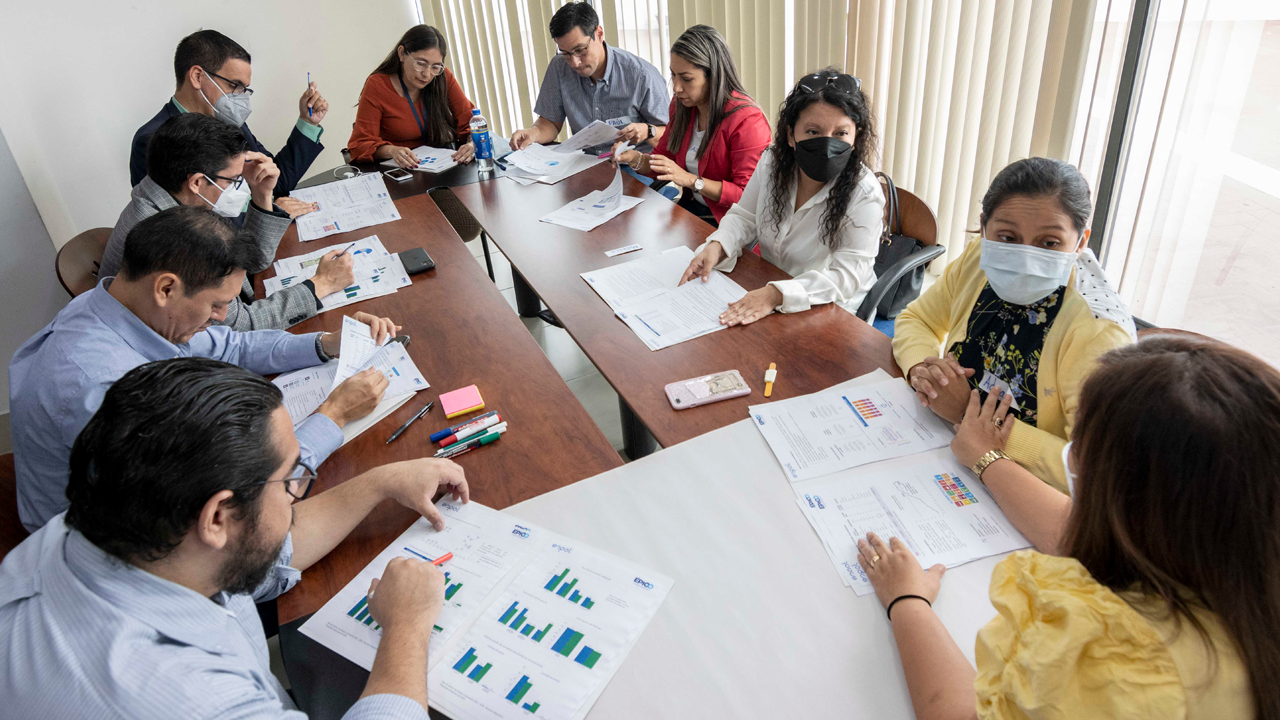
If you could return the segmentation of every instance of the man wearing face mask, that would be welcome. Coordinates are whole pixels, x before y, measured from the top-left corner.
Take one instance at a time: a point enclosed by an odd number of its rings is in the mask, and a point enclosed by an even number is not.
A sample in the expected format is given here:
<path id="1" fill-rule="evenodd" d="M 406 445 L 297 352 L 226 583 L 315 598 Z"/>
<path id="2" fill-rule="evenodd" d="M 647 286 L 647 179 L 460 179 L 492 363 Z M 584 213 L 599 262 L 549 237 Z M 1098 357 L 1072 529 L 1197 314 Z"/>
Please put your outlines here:
<path id="1" fill-rule="evenodd" d="M 682 284 L 696 278 L 706 281 L 713 268 L 730 273 L 739 255 L 758 240 L 763 258 L 792 275 L 794 279 L 769 283 L 732 304 L 719 318 L 722 325 L 750 324 L 776 310 L 786 313 L 802 312 L 820 304 L 833 303 L 853 313 L 875 282 L 874 264 L 879 245 L 885 201 L 880 185 L 864 161 L 875 153 L 876 141 L 869 104 L 857 78 L 831 69 L 802 77 L 782 105 L 776 138 L 761 158 L 740 199 L 724 215 L 717 230 L 698 251 L 680 280 Z"/>
<path id="2" fill-rule="evenodd" d="M 225 218 L 244 218 L 243 226 L 255 239 L 262 254 L 262 265 L 245 268 L 249 274 L 264 271 L 274 259 L 278 246 L 291 221 L 287 214 L 272 209 L 272 194 L 280 172 L 272 160 L 254 151 L 244 152 L 244 138 L 240 130 L 210 117 L 190 112 L 167 120 L 154 134 L 148 151 L 148 175 L 132 190 L 130 203 L 121 213 L 104 252 L 98 277 L 116 276 L 123 257 L 125 239 L 136 223 L 165 209 L 181 205 L 209 208 Z M 253 284 L 247 274 L 238 297 L 233 300 L 220 324 L 239 330 L 284 329 L 315 315 L 321 307 L 320 299 L 351 284 L 354 278 L 352 257 L 335 249 L 321 260 L 314 278 L 255 301 Z"/>
<path id="3" fill-rule="evenodd" d="M 894 357 L 924 405 L 952 423 L 970 423 L 990 394 L 995 396 L 986 413 L 1000 448 L 979 459 L 973 468 L 980 478 L 989 466 L 996 475 L 1014 476 L 1013 487 L 1040 479 L 1061 492 L 1069 492 L 1063 449 L 1074 421 L 1081 386 L 1100 356 L 1137 338 L 1132 319 L 1087 245 L 1091 205 L 1088 185 L 1075 167 L 1056 159 L 1030 158 L 1010 164 L 996 176 L 981 203 L 981 240 L 970 243 L 939 280 L 895 319 Z M 1002 505 L 1004 489 L 991 488 Z"/>
<path id="4" fill-rule="evenodd" d="M 147 151 L 150 138 L 165 121 L 182 113 L 197 113 L 214 117 L 241 130 L 245 138 L 246 148 L 274 160 L 281 171 L 274 193 L 280 198 L 275 203 L 294 217 L 310 211 L 310 205 L 284 196 L 294 189 L 323 148 L 319 141 L 323 131 L 320 124 L 327 112 L 328 104 L 318 91 L 315 83 L 310 84 L 299 100 L 299 117 L 283 148 L 274 156 L 266 150 L 249 129 L 246 122 L 251 110 L 251 77 L 250 54 L 236 42 L 215 30 L 200 30 L 184 38 L 178 45 L 174 58 L 177 87 L 171 100 L 149 121 L 136 132 L 132 145 L 130 161 L 131 185 L 138 185 L 147 172 Z"/>
<path id="5" fill-rule="evenodd" d="M 108 387 L 127 372 L 144 363 L 178 357 L 204 357 L 225 361 L 260 374 L 280 373 L 321 364 L 340 354 L 340 333 L 292 334 L 277 330 L 239 332 L 216 325 L 241 287 L 246 267 L 261 264 L 261 253 L 253 239 L 207 209 L 183 206 L 165 210 L 137 224 L 127 238 L 119 276 L 103 278 L 96 288 L 73 299 L 51 323 L 17 349 L 9 366 L 10 394 L 19 515 L 24 525 L 32 532 L 68 506 L 65 490 L 72 442 L 98 407 Z M 314 469 L 343 443 L 342 426 L 371 412 L 382 397 L 388 380 L 374 368 L 341 382 L 314 414 L 296 427 L 304 462 Z M 370 325 L 379 343 L 400 329 L 387 319 L 356 312 L 353 317 Z"/>

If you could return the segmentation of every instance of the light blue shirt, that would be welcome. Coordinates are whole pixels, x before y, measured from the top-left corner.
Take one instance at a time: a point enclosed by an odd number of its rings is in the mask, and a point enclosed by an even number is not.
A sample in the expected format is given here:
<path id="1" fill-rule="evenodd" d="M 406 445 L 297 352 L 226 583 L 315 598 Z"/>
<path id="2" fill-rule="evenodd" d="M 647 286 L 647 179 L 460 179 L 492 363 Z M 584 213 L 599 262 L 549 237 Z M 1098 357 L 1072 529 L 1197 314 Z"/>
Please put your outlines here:
<path id="1" fill-rule="evenodd" d="M 324 361 L 318 353 L 318 334 L 296 335 L 276 330 L 241 332 L 214 326 L 196 334 L 186 345 L 176 345 L 163 338 L 106 291 L 112 278 L 104 278 L 96 288 L 72 300 L 47 326 L 20 347 L 9 364 L 10 406 L 19 513 L 25 527 L 32 532 L 69 505 L 64 492 L 68 481 L 70 452 L 73 442 L 97 410 L 107 389 L 128 371 L 148 362 L 182 357 L 204 357 L 224 361 L 264 375 L 313 366 Z M 313 415 L 296 428 L 302 461 L 315 468 L 343 443 L 342 430 L 326 416 Z"/>
<path id="2" fill-rule="evenodd" d="M 0 716 L 16 718 L 109 718 L 113 720 L 304 718 L 270 670 L 266 638 L 253 602 L 268 600 L 293 587 L 301 573 L 289 566 L 293 552 L 290 535 L 269 577 L 251 596 L 220 593 L 210 598 L 107 555 L 77 531 L 67 529 L 61 513 L 7 555 L 0 570 Z M 413 700 L 399 695 L 380 694 L 361 699 L 344 715 L 345 720 L 427 719 L 428 713 Z"/>
<path id="3" fill-rule="evenodd" d="M 598 81 L 583 77 L 574 71 L 562 55 L 557 54 L 549 64 L 540 87 L 534 110 L 535 114 L 557 124 L 568 121 L 571 131 L 576 133 L 597 119 L 618 127 L 625 124 L 642 123 L 663 126 L 668 125 L 670 100 L 665 79 L 655 66 L 631 53 L 606 44 L 606 65 L 603 77 Z M 652 147 L 644 142 L 638 148 L 646 152 Z"/>

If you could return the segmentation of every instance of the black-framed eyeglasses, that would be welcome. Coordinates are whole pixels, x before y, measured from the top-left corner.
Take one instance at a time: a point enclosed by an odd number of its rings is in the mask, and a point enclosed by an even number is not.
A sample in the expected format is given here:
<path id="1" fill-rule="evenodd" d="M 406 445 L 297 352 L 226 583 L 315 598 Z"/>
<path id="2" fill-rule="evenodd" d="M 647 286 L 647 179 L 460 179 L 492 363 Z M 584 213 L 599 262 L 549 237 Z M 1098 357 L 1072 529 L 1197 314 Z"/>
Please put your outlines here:
<path id="1" fill-rule="evenodd" d="M 206 178 L 211 180 L 221 180 L 226 181 L 230 184 L 225 189 L 239 189 L 245 182 L 243 175 L 231 178 L 214 174 L 211 176 L 206 175 Z"/>
<path id="2" fill-rule="evenodd" d="M 293 497 L 299 500 L 305 499 L 309 493 L 317 476 L 314 470 L 304 463 L 299 461 L 295 466 L 289 477 L 273 480 L 265 480 L 258 483 L 263 485 L 275 482 L 286 482 L 286 491 Z"/>
<path id="3" fill-rule="evenodd" d="M 588 51 L 592 43 L 595 39 L 593 30 L 592 36 L 588 38 L 586 43 L 567 51 L 560 50 L 557 54 L 567 58 L 582 59 Z"/>
<path id="4" fill-rule="evenodd" d="M 250 96 L 255 92 L 250 88 L 242 83 L 219 75 L 210 71 L 204 70 L 207 74 L 222 81 L 231 87 L 231 92 L 227 94 L 244 94 Z"/>
<path id="5" fill-rule="evenodd" d="M 860 78 L 849 74 L 826 72 L 821 72 L 808 75 L 800 79 L 797 85 L 800 90 L 806 94 L 813 94 L 829 86 L 842 93 L 852 95 L 860 90 L 861 82 Z"/>

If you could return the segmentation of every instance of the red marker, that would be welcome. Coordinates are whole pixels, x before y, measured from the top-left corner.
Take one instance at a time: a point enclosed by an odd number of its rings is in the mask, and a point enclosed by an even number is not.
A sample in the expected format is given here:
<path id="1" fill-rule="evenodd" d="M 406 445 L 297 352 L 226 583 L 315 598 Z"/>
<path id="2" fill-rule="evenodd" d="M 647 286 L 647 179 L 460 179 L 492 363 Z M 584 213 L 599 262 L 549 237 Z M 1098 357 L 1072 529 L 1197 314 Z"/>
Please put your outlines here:
<path id="1" fill-rule="evenodd" d="M 444 555 L 432 561 L 432 565 L 439 566 L 443 564 L 443 563 L 453 558 L 453 554 L 451 552 Z"/>
<path id="2" fill-rule="evenodd" d="M 491 427 L 501 423 L 501 416 L 495 412 L 494 414 L 479 418 L 462 426 L 457 427 L 453 433 L 438 440 L 437 444 L 444 448 L 481 433 Z"/>

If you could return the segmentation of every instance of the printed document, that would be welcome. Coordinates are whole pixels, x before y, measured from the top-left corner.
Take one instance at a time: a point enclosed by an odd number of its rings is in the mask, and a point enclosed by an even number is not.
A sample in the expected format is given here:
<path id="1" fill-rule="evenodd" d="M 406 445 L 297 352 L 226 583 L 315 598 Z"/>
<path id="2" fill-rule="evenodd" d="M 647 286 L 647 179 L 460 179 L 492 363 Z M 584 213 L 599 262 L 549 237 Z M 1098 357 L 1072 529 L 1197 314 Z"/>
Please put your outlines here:
<path id="1" fill-rule="evenodd" d="M 437 173 L 451 168 L 459 164 L 452 157 L 456 151 L 449 148 L 434 148 L 423 145 L 412 150 L 418 159 L 420 165 L 408 169 L 421 172 Z M 395 160 L 386 160 L 379 164 L 388 167 L 399 167 Z"/>
<path id="2" fill-rule="evenodd" d="M 951 568 L 977 559 L 1030 547 L 1030 543 L 1012 525 L 976 477 L 956 459 L 946 447 L 866 467 L 845 470 L 833 476 L 795 485 L 798 505 L 815 530 L 845 584 L 861 596 L 875 591 L 858 561 L 857 541 L 872 531 L 887 543 L 894 536 L 904 542 L 925 569 L 937 563 Z"/>
<path id="3" fill-rule="evenodd" d="M 376 368 L 388 378 L 389 384 L 385 392 L 385 396 L 395 396 L 427 389 L 429 385 L 409 356 L 403 344 L 387 340 L 381 347 L 371 335 L 371 326 L 344 315 L 337 370 L 330 391 L 350 377 L 371 367 Z"/>
<path id="4" fill-rule="evenodd" d="M 694 280 L 651 298 L 631 304 L 616 313 L 651 350 L 657 350 L 726 328 L 718 319 L 730 304 L 744 297 L 746 291 L 722 273 L 714 270 L 707 281 Z"/>
<path id="5" fill-rule="evenodd" d="M 618 137 L 620 133 L 618 129 L 600 120 L 595 120 L 580 131 L 575 133 L 565 142 L 552 147 L 553 152 L 564 153 L 578 152 L 603 145 L 611 145 Z"/>
<path id="6" fill-rule="evenodd" d="M 519 151 L 511 153 L 503 159 L 516 168 L 505 176 L 526 185 L 530 181 L 548 184 L 553 184 L 604 161 L 596 157 L 578 153 L 566 153 L 556 152 L 554 148 L 534 143 Z"/>
<path id="7" fill-rule="evenodd" d="M 580 198 L 541 218 L 541 221 L 587 232 L 643 202 L 643 198 L 631 197 L 623 194 L 623 183 L 620 168 L 616 168 L 614 178 L 606 190 L 595 190 Z"/>
<path id="8" fill-rule="evenodd" d="M 355 277 L 352 285 L 327 295 L 320 299 L 322 304 L 321 312 L 341 307 L 373 297 L 389 294 L 412 283 L 398 255 L 388 252 L 375 234 L 342 247 L 332 246 L 303 255 L 279 260 L 274 263 L 277 276 L 264 280 L 264 286 L 268 297 L 285 288 L 314 277 L 321 257 L 336 249 L 344 250 L 353 256 L 354 262 L 353 272 Z"/>
<path id="9" fill-rule="evenodd" d="M 295 189 L 289 196 L 313 204 L 314 211 L 295 219 L 300 241 L 309 241 L 330 235 L 401 219 L 400 215 L 389 195 L 380 173 L 367 173 L 356 177 L 307 188 Z"/>
<path id="10" fill-rule="evenodd" d="M 676 289 L 680 279 L 694 256 L 694 251 L 686 246 L 679 246 L 648 257 L 644 257 L 586 273 L 580 275 L 613 310 L 617 311 L 633 303 L 645 300 L 667 291 Z"/>
<path id="11" fill-rule="evenodd" d="M 339 361 L 335 359 L 325 364 L 279 375 L 273 382 L 280 388 L 284 397 L 284 404 L 295 428 L 316 411 L 329 395 L 337 369 Z M 376 407 L 368 415 L 345 423 L 342 429 L 344 445 L 392 413 L 414 396 L 414 391 L 394 396 L 388 390 Z"/>

